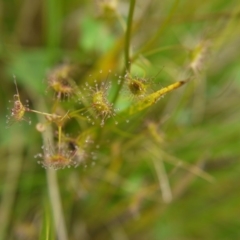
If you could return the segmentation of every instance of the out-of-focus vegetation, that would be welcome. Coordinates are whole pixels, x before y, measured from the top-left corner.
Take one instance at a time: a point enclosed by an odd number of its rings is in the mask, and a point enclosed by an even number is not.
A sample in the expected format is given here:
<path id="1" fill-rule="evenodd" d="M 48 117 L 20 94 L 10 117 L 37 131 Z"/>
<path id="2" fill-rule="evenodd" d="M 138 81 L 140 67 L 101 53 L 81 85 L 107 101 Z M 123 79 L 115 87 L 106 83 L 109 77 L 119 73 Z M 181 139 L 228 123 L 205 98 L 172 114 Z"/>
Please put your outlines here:
<path id="1" fill-rule="evenodd" d="M 57 239 L 61 240 L 72 239 L 112 239 L 116 240 L 141 239 L 187 240 L 192 239 L 221 240 L 240 239 L 239 177 L 240 173 L 240 122 L 240 73 L 239 69 L 240 35 L 240 9 L 238 0 L 186 1 L 173 0 L 169 1 L 126 1 L 28 0 L 0 0 L 0 107 L 1 111 L 0 138 L 1 173 L 0 178 L 0 239 Z M 6 125 L 6 115 L 11 115 L 13 96 L 16 92 L 13 75 L 15 75 L 22 104 L 29 100 L 29 108 L 48 113 L 59 111 L 66 121 L 63 130 L 63 137 L 73 149 L 75 143 L 81 144 L 83 134 L 91 138 L 84 160 L 77 168 L 67 168 L 56 170 L 41 167 L 34 156 L 46 149 L 46 145 L 58 141 L 59 129 L 53 123 L 45 127 L 41 125 L 46 119 L 31 112 L 26 113 L 23 121 Z M 99 87 L 102 82 L 110 82 L 108 98 L 116 105 L 116 116 L 107 120 L 101 125 L 101 120 L 86 122 L 85 112 L 103 118 L 97 104 L 93 109 L 87 109 L 82 116 L 77 111 L 91 96 L 92 92 L 85 93 L 86 84 L 94 84 L 95 78 Z M 77 92 L 77 96 L 59 100 L 47 80 L 58 66 L 71 66 L 70 74 Z M 182 87 L 170 92 L 162 99 L 143 110 L 144 98 L 180 80 L 188 80 Z M 127 89 L 126 69 L 130 77 L 135 77 L 145 83 L 140 96 L 132 96 Z M 81 94 L 86 96 L 82 101 Z"/>

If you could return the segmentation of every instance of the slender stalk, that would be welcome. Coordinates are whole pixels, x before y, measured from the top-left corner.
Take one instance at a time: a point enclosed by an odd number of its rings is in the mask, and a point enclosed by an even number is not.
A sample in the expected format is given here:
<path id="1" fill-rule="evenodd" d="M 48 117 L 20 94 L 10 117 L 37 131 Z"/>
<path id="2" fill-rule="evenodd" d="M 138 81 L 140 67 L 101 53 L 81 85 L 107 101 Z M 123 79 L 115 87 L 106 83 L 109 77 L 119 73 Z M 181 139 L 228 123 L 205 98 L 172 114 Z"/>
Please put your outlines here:
<path id="1" fill-rule="evenodd" d="M 152 47 L 157 41 L 163 32 L 169 25 L 168 25 L 169 23 L 172 19 L 173 15 L 177 9 L 177 8 L 179 4 L 180 0 L 175 0 L 173 4 L 167 17 L 153 37 L 149 39 L 145 45 L 133 56 L 133 59 L 136 59 L 139 55 L 148 51 L 152 48 Z"/>
<path id="2" fill-rule="evenodd" d="M 164 51 L 173 50 L 181 50 L 181 49 L 186 51 L 182 45 L 169 45 L 171 46 L 166 46 L 154 49 L 149 51 L 144 54 L 145 57 L 150 56 L 154 54 L 156 54 Z"/>
<path id="3" fill-rule="evenodd" d="M 131 63 L 130 60 L 130 52 L 129 54 L 130 49 L 131 33 L 132 27 L 132 23 L 134 11 L 136 0 L 131 0 L 130 3 L 130 5 L 128 15 L 127 25 L 125 37 L 124 58 L 125 56 L 125 67 L 123 72 L 123 76 L 126 72 L 129 72 L 130 70 Z M 113 100 L 113 103 L 115 103 L 119 95 L 119 93 L 122 87 L 124 82 L 124 78 L 122 78 L 120 83 L 117 88 L 116 93 Z"/>
<path id="4" fill-rule="evenodd" d="M 55 226 L 55 230 L 57 234 L 58 238 L 58 240 L 68 240 L 67 232 L 62 206 L 59 187 L 57 180 L 57 171 L 49 168 L 47 169 L 46 170 L 46 174 L 48 185 L 47 184 L 48 189 L 50 202 L 54 221 Z M 53 131 L 50 125 L 46 129 L 46 131 L 42 132 L 43 143 L 45 147 L 50 144 L 52 147 L 53 145 Z M 41 98 L 35 101 L 35 105 L 37 105 L 37 108 L 44 109 L 46 109 L 45 105 Z M 43 117 L 40 115 L 38 115 L 39 121 L 44 121 Z"/>
<path id="5" fill-rule="evenodd" d="M 51 114 L 39 111 L 31 109 L 27 109 L 28 112 L 32 112 L 46 116 L 53 117 L 53 116 L 56 117 L 61 117 L 61 116 L 53 114 Z"/>
<path id="6" fill-rule="evenodd" d="M 61 146 L 61 142 L 62 130 L 62 126 L 58 126 L 58 150 L 60 150 Z"/>
<path id="7" fill-rule="evenodd" d="M 64 217 L 63 212 L 61 200 L 59 190 L 59 186 L 57 181 L 57 177 L 56 170 L 51 169 L 47 169 L 47 174 L 48 188 L 51 205 L 52 209 L 55 227 L 56 232 L 59 240 L 68 240 L 66 226 Z"/>
<path id="8" fill-rule="evenodd" d="M 133 16 L 135 5 L 136 0 L 131 0 L 130 5 L 128 16 L 127 26 L 125 38 L 125 51 L 124 49 L 125 57 L 125 70 L 128 71 L 130 70 L 130 56 L 129 58 L 130 52 L 129 54 L 130 46 L 131 34 L 132 24 Z"/>
<path id="9" fill-rule="evenodd" d="M 169 181 L 167 173 L 163 162 L 160 156 L 158 157 L 160 158 L 153 158 L 152 160 L 155 167 L 155 171 L 156 171 L 159 182 L 159 185 L 162 192 L 162 197 L 164 202 L 166 203 L 170 203 L 173 199 L 172 192 Z"/>

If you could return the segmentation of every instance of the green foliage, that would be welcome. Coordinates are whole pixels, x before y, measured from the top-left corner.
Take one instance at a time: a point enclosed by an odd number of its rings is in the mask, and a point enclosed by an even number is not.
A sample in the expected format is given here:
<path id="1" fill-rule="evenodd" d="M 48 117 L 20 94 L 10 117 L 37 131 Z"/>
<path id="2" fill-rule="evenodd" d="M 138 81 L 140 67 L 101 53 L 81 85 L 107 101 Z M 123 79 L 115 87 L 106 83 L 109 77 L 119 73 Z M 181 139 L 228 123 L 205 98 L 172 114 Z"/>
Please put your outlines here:
<path id="1" fill-rule="evenodd" d="M 119 1 L 115 0 L 99 1 L 28 1 L 20 2 L 0 0 L 2 11 L 0 27 L 0 75 L 2 83 L 0 107 L 7 119 L 0 118 L 1 167 L 0 239 L 159 239 L 239 239 L 238 191 L 239 165 L 239 96 L 240 92 L 239 75 L 239 5 L 237 0 L 225 1 L 142 1 Z"/>

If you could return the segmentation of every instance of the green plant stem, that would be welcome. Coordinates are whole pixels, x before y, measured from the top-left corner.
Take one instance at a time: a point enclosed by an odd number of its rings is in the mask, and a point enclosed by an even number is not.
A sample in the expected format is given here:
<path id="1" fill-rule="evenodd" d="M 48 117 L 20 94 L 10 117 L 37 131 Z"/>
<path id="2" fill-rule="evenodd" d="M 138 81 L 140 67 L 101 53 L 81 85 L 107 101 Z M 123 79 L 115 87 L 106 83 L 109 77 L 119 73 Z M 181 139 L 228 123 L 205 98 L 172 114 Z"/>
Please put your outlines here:
<path id="1" fill-rule="evenodd" d="M 182 49 L 186 51 L 186 49 L 181 45 L 169 45 L 171 46 L 166 46 L 154 49 L 149 51 L 144 54 L 145 57 L 153 55 L 164 51 L 175 50 L 180 50 Z"/>
<path id="2" fill-rule="evenodd" d="M 130 53 L 129 52 L 130 48 L 131 32 L 133 16 L 134 12 L 135 2 L 136 2 L 135 0 L 131 0 L 130 5 L 128 17 L 126 33 L 125 38 L 125 51 L 124 49 L 125 57 L 125 70 L 129 72 L 130 70 L 130 56 L 129 58 Z"/>
<path id="3" fill-rule="evenodd" d="M 54 114 L 47 113 L 35 110 L 31 109 L 27 109 L 27 111 L 39 114 L 46 116 L 53 117 L 59 117 L 60 119 L 61 116 Z"/>
<path id="4" fill-rule="evenodd" d="M 60 151 L 61 145 L 62 129 L 62 126 L 58 126 L 58 151 Z"/>
<path id="5" fill-rule="evenodd" d="M 130 52 L 129 54 L 130 46 L 131 35 L 132 23 L 133 17 L 136 0 L 131 0 L 130 3 L 129 11 L 128 16 L 126 32 L 125 37 L 124 58 L 125 56 L 125 66 L 123 71 L 123 75 L 127 72 L 131 71 L 130 70 L 131 63 L 130 62 Z M 120 84 L 119 84 L 114 97 L 113 102 L 114 103 L 116 102 L 119 95 L 119 93 L 124 83 L 124 78 L 122 78 Z"/>
<path id="6" fill-rule="evenodd" d="M 59 190 L 59 186 L 57 181 L 57 177 L 56 170 L 51 169 L 47 169 L 46 171 L 47 175 L 48 187 L 49 195 L 52 209 L 55 227 L 55 230 L 57 234 L 59 240 L 66 240 L 68 239 L 64 216 L 63 213 L 60 195 Z"/>
<path id="7" fill-rule="evenodd" d="M 67 232 L 62 206 L 60 194 L 59 187 L 57 180 L 57 171 L 49 168 L 47 169 L 46 170 L 46 174 L 48 186 L 49 197 L 53 216 L 55 226 L 55 230 L 57 234 L 59 240 L 68 240 Z M 44 146 L 48 146 L 50 143 L 50 146 L 54 146 L 53 139 L 53 131 L 51 127 L 52 126 L 48 126 L 44 132 L 42 132 L 42 134 L 43 142 Z M 42 99 L 38 99 L 37 101 L 34 101 L 36 108 L 42 109 L 46 109 L 46 107 Z M 45 120 L 42 115 L 38 115 L 38 118 L 40 122 L 44 121 Z"/>

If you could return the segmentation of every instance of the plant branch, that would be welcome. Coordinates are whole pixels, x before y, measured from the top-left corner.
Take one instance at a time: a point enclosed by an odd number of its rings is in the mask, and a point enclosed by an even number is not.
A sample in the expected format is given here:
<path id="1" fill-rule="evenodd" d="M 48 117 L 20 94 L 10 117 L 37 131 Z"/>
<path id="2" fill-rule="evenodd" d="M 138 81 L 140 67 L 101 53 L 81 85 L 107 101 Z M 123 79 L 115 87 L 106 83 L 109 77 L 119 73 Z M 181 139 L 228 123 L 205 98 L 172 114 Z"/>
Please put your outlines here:
<path id="1" fill-rule="evenodd" d="M 55 230 L 57 234 L 59 240 L 68 240 L 66 226 L 63 212 L 60 194 L 59 187 L 57 180 L 57 175 L 56 170 L 55 170 L 48 168 L 46 171 L 48 185 L 48 189 L 51 207 L 53 215 L 55 227 Z M 51 127 L 52 126 L 48 126 L 44 132 L 42 132 L 43 143 L 45 147 L 46 146 L 50 144 L 50 146 L 54 146 L 53 139 L 53 131 Z M 46 109 L 45 105 L 41 98 L 37 100 L 39 101 L 34 101 L 35 105 L 38 105 L 37 108 L 42 109 Z M 38 115 L 38 118 L 40 122 L 45 120 L 42 115 Z"/>
<path id="2" fill-rule="evenodd" d="M 127 25 L 125 37 L 124 58 L 125 56 L 125 65 L 123 73 L 124 76 L 125 74 L 125 73 L 130 71 L 130 65 L 131 67 L 130 58 L 130 52 L 129 54 L 130 48 L 131 33 L 132 27 L 132 23 L 134 11 L 136 0 L 131 0 L 130 3 L 130 5 L 128 15 Z M 115 95 L 113 101 L 113 103 L 115 103 L 119 95 L 119 93 L 122 87 L 124 82 L 124 78 L 122 78 L 120 84 L 119 84 Z"/>
<path id="3" fill-rule="evenodd" d="M 130 67 L 130 61 L 129 52 L 130 48 L 131 32 L 132 24 L 134 9 L 136 0 L 131 0 L 130 5 L 128 17 L 126 33 L 125 38 L 125 67 L 125 71 L 128 71 L 129 73 Z"/>

